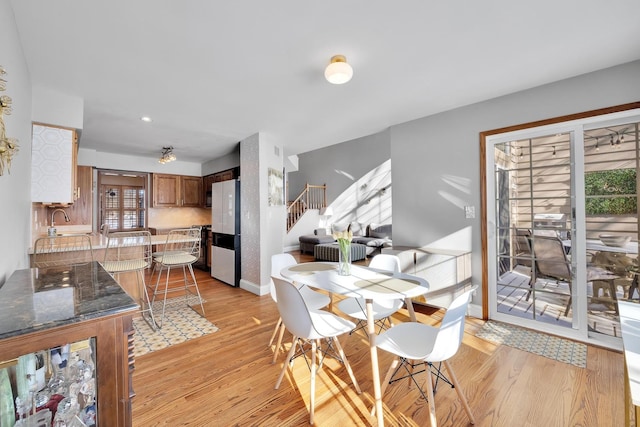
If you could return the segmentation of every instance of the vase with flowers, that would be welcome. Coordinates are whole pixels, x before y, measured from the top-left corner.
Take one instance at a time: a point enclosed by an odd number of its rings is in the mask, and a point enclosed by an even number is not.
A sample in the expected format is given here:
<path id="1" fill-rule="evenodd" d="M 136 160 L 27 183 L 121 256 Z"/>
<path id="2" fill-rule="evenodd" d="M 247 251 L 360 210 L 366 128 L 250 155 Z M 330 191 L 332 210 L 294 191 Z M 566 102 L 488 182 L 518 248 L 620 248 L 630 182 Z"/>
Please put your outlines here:
<path id="1" fill-rule="evenodd" d="M 350 225 L 345 231 L 337 231 L 332 234 L 334 238 L 337 241 L 339 249 L 338 274 L 346 276 L 350 275 L 351 267 L 351 244 L 353 236 Z"/>

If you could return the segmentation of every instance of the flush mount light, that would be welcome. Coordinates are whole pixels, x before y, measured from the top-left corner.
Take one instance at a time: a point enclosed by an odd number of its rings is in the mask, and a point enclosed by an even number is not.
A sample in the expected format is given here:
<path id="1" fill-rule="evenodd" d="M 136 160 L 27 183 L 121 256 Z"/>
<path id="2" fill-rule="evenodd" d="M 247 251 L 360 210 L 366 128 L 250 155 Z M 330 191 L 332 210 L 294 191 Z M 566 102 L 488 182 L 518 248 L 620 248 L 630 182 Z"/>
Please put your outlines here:
<path id="1" fill-rule="evenodd" d="M 141 116 L 141 121 L 146 122 L 151 122 L 152 120 L 151 118 L 147 116 L 143 116 L 142 118 Z"/>
<path id="2" fill-rule="evenodd" d="M 176 156 L 173 152 L 173 147 L 171 146 L 169 147 L 163 147 L 161 158 L 157 161 L 162 164 L 168 163 L 176 160 Z"/>
<path id="3" fill-rule="evenodd" d="M 335 84 L 342 84 L 346 83 L 351 80 L 353 74 L 353 70 L 351 66 L 346 62 L 346 57 L 342 55 L 334 55 L 331 59 L 330 64 L 326 67 L 325 72 L 325 77 L 330 83 Z"/>

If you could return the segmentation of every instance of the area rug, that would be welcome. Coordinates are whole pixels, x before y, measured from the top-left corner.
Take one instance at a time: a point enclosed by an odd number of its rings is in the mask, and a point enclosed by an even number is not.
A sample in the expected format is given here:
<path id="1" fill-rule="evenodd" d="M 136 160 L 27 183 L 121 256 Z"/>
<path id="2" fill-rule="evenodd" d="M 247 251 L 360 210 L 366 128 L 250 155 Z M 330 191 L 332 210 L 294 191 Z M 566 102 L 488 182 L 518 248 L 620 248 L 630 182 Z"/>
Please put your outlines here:
<path id="1" fill-rule="evenodd" d="M 199 337 L 215 332 L 219 329 L 208 320 L 202 317 L 192 309 L 186 306 L 183 298 L 175 298 L 175 301 L 168 300 L 162 328 L 154 331 L 145 320 L 141 318 L 137 318 L 133 320 L 133 324 L 135 332 L 134 339 L 134 354 L 136 357 Z M 158 315 L 162 312 L 160 307 L 154 310 L 154 315 Z"/>
<path id="2" fill-rule="evenodd" d="M 494 321 L 487 321 L 483 326 L 476 334 L 477 337 L 499 344 L 505 345 L 536 354 L 561 362 L 573 365 L 582 368 L 586 368 L 587 350 L 587 346 L 584 344 L 542 333 L 533 331 L 513 325 Z"/>

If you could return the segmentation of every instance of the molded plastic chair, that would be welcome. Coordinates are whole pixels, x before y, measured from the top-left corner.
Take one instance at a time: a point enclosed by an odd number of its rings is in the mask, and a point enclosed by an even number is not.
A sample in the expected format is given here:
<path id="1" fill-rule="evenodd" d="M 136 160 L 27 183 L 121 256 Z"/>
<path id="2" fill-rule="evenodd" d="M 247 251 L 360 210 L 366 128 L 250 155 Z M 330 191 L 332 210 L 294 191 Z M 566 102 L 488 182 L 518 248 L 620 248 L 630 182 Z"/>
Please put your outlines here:
<path id="1" fill-rule="evenodd" d="M 389 327 L 393 325 L 390 316 L 399 310 L 403 305 L 403 301 L 397 299 L 393 300 L 386 300 L 374 301 L 372 303 L 374 320 L 380 328 L 379 333 L 386 329 L 386 322 L 388 322 Z M 356 327 L 352 333 L 359 329 L 365 330 L 367 318 L 366 315 L 366 301 L 362 298 L 351 297 L 343 300 L 338 303 L 338 308 L 344 313 L 358 320 Z M 395 255 L 387 254 L 380 254 L 373 257 L 369 263 L 369 267 L 396 273 L 401 271 L 399 258 Z"/>
<path id="2" fill-rule="evenodd" d="M 437 423 L 435 411 L 434 392 L 438 380 L 441 379 L 450 384 L 456 391 L 472 424 L 476 423 L 471 410 L 448 360 L 456 354 L 463 339 L 465 316 L 471 296 L 476 288 L 475 286 L 455 298 L 449 307 L 439 327 L 435 327 L 416 322 L 409 322 L 396 325 L 377 337 L 376 342 L 377 347 L 397 356 L 392 363 L 381 386 L 382 396 L 388 384 L 409 376 L 418 387 L 422 396 L 429 402 L 431 427 L 436 427 Z M 427 389 L 427 396 L 425 396 L 414 376 L 425 371 L 429 374 L 425 382 Z M 432 363 L 443 363 L 448 371 L 449 379 L 443 376 L 438 366 L 437 371 L 432 372 Z M 403 366 L 407 374 L 403 377 L 394 379 L 395 376 Z M 423 370 L 415 372 L 413 367 L 422 364 L 426 364 Z M 436 379 L 434 386 L 431 375 L 435 375 Z"/>
<path id="3" fill-rule="evenodd" d="M 331 298 L 323 293 L 317 292 L 304 285 L 298 287 L 308 309 L 320 309 L 330 304 Z M 295 259 L 290 253 L 274 254 L 271 259 L 271 276 L 281 278 L 280 271 L 285 268 L 297 264 Z M 271 346 L 278 330 L 280 328 L 277 344 L 274 350 L 274 355 L 272 363 L 276 362 L 278 351 L 282 343 L 285 327 L 282 323 L 282 318 L 280 317 L 276 324 L 268 345 Z M 270 293 L 273 300 L 277 303 L 277 299 L 273 280 L 271 280 L 270 287 Z"/>
<path id="4" fill-rule="evenodd" d="M 167 296 L 168 292 L 179 291 L 184 291 L 186 305 L 194 309 L 189 303 L 189 296 L 191 295 L 197 298 L 197 302 L 200 306 L 202 313 L 197 313 L 204 317 L 204 308 L 192 265 L 199 259 L 201 238 L 201 227 L 194 227 L 190 228 L 171 230 L 168 235 L 162 251 L 156 252 L 157 255 L 153 256 L 153 262 L 160 267 L 151 302 L 152 306 L 156 301 L 156 299 L 160 294 L 163 300 L 160 321 L 156 323 L 157 327 L 161 329 L 163 322 L 166 309 Z M 182 279 L 174 282 L 183 282 L 183 287 L 169 289 L 171 268 L 182 267 Z M 166 271 L 166 275 L 164 288 L 160 288 L 160 284 L 163 272 Z M 191 280 L 190 282 L 186 273 L 188 268 Z"/>
<path id="5" fill-rule="evenodd" d="M 75 235 L 44 237 L 39 238 L 35 241 L 34 246 L 33 267 L 41 268 L 65 265 L 73 265 L 86 264 L 93 261 L 93 252 L 90 235 Z"/>
<path id="6" fill-rule="evenodd" d="M 322 339 L 327 340 L 327 348 L 319 350 L 325 355 L 331 352 L 336 358 L 344 363 L 345 367 L 358 394 L 360 394 L 361 390 L 339 342 L 337 336 L 348 332 L 354 327 L 353 323 L 334 314 L 323 310 L 308 310 L 300 291 L 292 283 L 278 277 L 272 276 L 277 296 L 277 304 L 283 324 L 293 335 L 293 342 L 275 386 L 278 390 L 288 365 L 293 364 L 294 354 L 298 346 L 305 355 L 304 343 L 311 343 L 311 361 L 310 367 L 311 371 L 310 390 L 310 424 L 313 424 L 315 401 L 316 358 L 318 353 L 317 342 Z M 324 355 L 320 361 L 321 366 Z M 334 354 L 337 349 L 338 355 Z"/>
<path id="7" fill-rule="evenodd" d="M 155 331 L 156 325 L 150 300 L 144 277 L 144 271 L 151 266 L 151 234 L 147 231 L 132 231 L 128 232 L 115 232 L 108 234 L 107 246 L 105 252 L 105 256 L 101 266 L 119 281 L 121 273 L 135 272 L 139 293 L 139 297 L 142 315 L 145 320 Z"/>

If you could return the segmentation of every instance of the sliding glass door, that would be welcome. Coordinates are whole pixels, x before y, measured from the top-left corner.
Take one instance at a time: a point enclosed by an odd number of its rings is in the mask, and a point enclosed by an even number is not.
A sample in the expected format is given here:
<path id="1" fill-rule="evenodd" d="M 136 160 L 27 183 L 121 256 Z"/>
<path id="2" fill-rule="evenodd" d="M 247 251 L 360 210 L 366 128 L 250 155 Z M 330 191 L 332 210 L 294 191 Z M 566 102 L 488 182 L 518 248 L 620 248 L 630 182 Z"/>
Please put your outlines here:
<path id="1" fill-rule="evenodd" d="M 614 347 L 618 346 L 619 324 L 616 300 L 632 297 L 636 282 L 638 237 L 637 174 L 638 166 L 638 133 L 639 111 L 615 114 L 495 135 L 487 138 L 485 147 L 487 179 L 487 241 L 489 314 L 491 318 L 587 341 L 595 341 Z"/>

